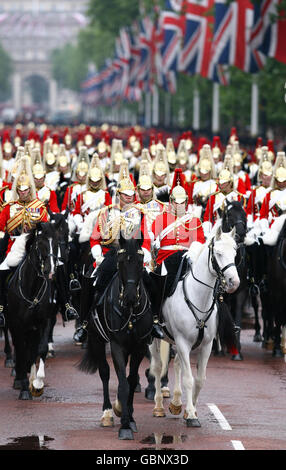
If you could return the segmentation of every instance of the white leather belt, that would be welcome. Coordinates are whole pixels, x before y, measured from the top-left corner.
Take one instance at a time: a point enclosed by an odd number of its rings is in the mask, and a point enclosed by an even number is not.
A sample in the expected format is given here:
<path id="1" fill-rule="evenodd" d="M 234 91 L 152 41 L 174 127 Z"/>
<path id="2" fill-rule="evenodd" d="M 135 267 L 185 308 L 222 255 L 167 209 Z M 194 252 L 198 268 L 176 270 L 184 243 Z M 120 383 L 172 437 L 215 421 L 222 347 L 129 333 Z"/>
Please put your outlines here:
<path id="1" fill-rule="evenodd" d="M 170 246 L 166 246 L 159 248 L 162 250 L 188 250 L 188 248 L 184 246 L 180 245 L 168 245 Z"/>

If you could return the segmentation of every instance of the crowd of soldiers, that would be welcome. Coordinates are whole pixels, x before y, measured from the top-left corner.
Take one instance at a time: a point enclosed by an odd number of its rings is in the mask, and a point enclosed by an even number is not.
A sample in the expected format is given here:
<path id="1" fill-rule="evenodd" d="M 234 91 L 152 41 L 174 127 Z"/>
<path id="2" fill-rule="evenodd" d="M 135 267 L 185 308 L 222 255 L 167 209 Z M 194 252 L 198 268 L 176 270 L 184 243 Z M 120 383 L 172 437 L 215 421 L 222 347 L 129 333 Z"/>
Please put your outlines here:
<path id="1" fill-rule="evenodd" d="M 251 153 L 244 151 L 235 128 L 231 129 L 228 141 L 223 145 L 219 136 L 213 137 L 212 141 L 202 138 L 194 139 L 190 130 L 174 137 L 162 133 L 146 134 L 145 130 L 138 127 L 125 129 L 104 125 L 99 130 L 88 126 L 50 130 L 45 126 L 2 128 L 1 133 L 0 158 L 0 234 L 1 242 L 0 289 L 0 327 L 5 325 L 5 284 L 9 270 L 19 264 L 25 254 L 25 243 L 22 238 L 39 222 L 49 221 L 49 213 L 68 213 L 70 243 L 76 238 L 80 244 L 88 243 L 93 259 L 90 276 L 92 282 L 97 270 L 96 292 L 92 293 L 99 298 L 116 268 L 116 263 L 111 255 L 116 247 L 119 232 L 124 228 L 125 233 L 129 233 L 139 225 L 145 238 L 142 247 L 146 271 L 160 274 L 163 268 L 172 274 L 176 272 L 186 252 L 194 259 L 220 219 L 226 202 L 241 201 L 246 212 L 248 229 L 245 241 L 248 245 L 261 242 L 271 245 L 276 244 L 286 207 L 286 157 L 283 151 L 275 152 L 273 141 L 263 142 L 259 137 L 256 146 Z M 162 302 L 162 291 L 160 296 L 156 295 L 153 303 L 154 325 L 153 336 L 163 337 L 157 313 Z M 82 341 L 85 334 L 88 306 L 85 305 L 76 334 L 77 341 Z M 67 299 L 62 299 L 72 319 L 73 308 Z M 164 289 L 167 293 L 175 277 L 171 275 Z M 95 283 L 91 282 L 87 284 L 87 291 Z"/>

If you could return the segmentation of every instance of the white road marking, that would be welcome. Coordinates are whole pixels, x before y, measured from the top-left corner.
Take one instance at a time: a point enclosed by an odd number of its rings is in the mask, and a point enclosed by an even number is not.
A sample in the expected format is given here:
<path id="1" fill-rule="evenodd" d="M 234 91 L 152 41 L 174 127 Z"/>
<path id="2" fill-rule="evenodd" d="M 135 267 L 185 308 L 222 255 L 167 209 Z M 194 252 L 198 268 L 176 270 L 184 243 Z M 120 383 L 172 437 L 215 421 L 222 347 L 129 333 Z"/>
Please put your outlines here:
<path id="1" fill-rule="evenodd" d="M 235 450 L 245 450 L 245 449 L 241 441 L 235 440 L 231 440 L 231 442 Z"/>
<path id="2" fill-rule="evenodd" d="M 225 430 L 232 430 L 232 429 L 228 422 L 223 415 L 219 409 L 215 404 L 206 404 L 214 415 L 222 429 Z"/>

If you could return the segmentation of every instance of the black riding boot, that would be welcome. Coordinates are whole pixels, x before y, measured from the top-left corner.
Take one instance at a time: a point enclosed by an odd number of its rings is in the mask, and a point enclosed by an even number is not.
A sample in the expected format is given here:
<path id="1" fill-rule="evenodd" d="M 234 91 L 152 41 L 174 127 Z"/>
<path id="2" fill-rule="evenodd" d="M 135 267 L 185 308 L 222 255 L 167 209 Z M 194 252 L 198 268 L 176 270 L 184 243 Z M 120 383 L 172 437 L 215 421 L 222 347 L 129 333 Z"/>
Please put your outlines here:
<path id="1" fill-rule="evenodd" d="M 1 270 L 0 273 L 0 328 L 4 328 L 5 326 L 5 317 L 4 313 L 7 301 L 6 296 L 6 281 L 8 276 L 10 272 L 10 270 Z"/>
<path id="2" fill-rule="evenodd" d="M 88 277 L 84 276 L 82 279 L 82 287 L 80 303 L 80 323 L 75 332 L 73 338 L 77 343 L 84 343 L 87 337 L 87 328 L 89 320 L 91 307 L 92 307 L 93 303 L 97 301 L 96 298 L 95 288 L 93 285 L 95 281 L 95 277 Z"/>
<path id="3" fill-rule="evenodd" d="M 69 258 L 68 263 L 69 285 L 69 290 L 72 291 L 78 291 L 81 289 L 81 285 L 78 279 L 78 275 L 77 268 L 78 270 L 77 262 L 79 254 L 80 248 L 80 246 L 78 240 L 78 236 L 76 239 L 69 243 Z"/>
<path id="4" fill-rule="evenodd" d="M 143 275 L 144 284 L 146 287 L 150 297 L 152 314 L 153 314 L 153 326 L 151 332 L 151 336 L 160 339 L 164 339 L 164 333 L 160 326 L 159 322 L 160 318 L 162 303 L 162 295 L 163 297 L 162 287 L 164 288 L 166 282 L 165 277 L 157 276 L 153 273 L 150 277 L 145 271 Z"/>
<path id="5" fill-rule="evenodd" d="M 67 284 L 67 277 L 64 265 L 58 266 L 56 271 L 57 289 L 61 306 L 61 311 L 64 321 L 68 321 L 78 319 L 78 314 L 74 307 L 70 304 L 69 295 Z"/>

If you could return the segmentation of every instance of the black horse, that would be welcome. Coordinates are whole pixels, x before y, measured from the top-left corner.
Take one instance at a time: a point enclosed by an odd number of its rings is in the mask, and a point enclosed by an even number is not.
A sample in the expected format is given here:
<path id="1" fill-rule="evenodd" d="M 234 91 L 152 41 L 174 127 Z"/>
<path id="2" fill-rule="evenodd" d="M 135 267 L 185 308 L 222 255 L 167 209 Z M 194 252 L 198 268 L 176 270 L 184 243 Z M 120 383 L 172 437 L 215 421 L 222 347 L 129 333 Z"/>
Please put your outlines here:
<path id="1" fill-rule="evenodd" d="M 133 238 L 125 239 L 121 234 L 117 254 L 118 271 L 108 286 L 104 294 L 102 305 L 96 309 L 92 307 L 92 314 L 88 328 L 88 345 L 84 356 L 79 366 L 80 370 L 89 373 L 95 373 L 98 369 L 103 384 L 104 400 L 102 411 L 111 410 L 108 386 L 110 371 L 106 356 L 106 344 L 110 342 L 111 354 L 118 380 L 117 404 L 114 408 L 116 415 L 121 417 L 121 426 L 119 432 L 119 439 L 133 439 L 133 432 L 137 431 L 135 422 L 133 418 L 133 405 L 134 393 L 138 379 L 138 371 L 140 364 L 147 352 L 153 321 L 152 313 L 149 298 L 143 280 L 145 274 L 143 264 L 142 236 L 138 239 Z M 128 379 L 126 373 L 127 361 L 130 357 L 130 369 Z"/>
<path id="2" fill-rule="evenodd" d="M 240 340 L 240 332 L 242 320 L 242 312 L 243 306 L 248 295 L 249 286 L 248 281 L 248 272 L 247 257 L 244 243 L 247 227 L 247 220 L 246 213 L 243 207 L 243 201 L 233 201 L 231 202 L 227 201 L 221 213 L 222 220 L 221 225 L 223 232 L 230 232 L 235 226 L 236 232 L 235 236 L 238 247 L 238 252 L 235 261 L 240 281 L 240 285 L 236 292 L 225 296 L 225 300 L 230 310 L 236 327 L 237 347 L 237 351 L 233 352 L 232 359 L 235 360 L 242 360 Z"/>
<path id="3" fill-rule="evenodd" d="M 283 344 L 281 344 L 281 329 L 286 326 L 286 303 L 285 299 L 286 283 L 286 221 L 285 221 L 278 238 L 276 245 L 272 247 L 267 246 L 268 251 L 267 260 L 267 289 L 269 305 L 269 310 L 272 314 L 272 321 L 273 329 L 272 331 L 274 344 L 272 353 L 274 357 L 280 357 L 286 354 L 285 343 L 285 333 L 283 336 Z"/>
<path id="4" fill-rule="evenodd" d="M 16 270 L 8 286 L 7 299 L 8 314 L 7 319 L 7 325 L 11 334 L 15 355 L 15 372 L 14 389 L 20 389 L 19 399 L 26 400 L 32 399 L 32 394 L 39 397 L 43 392 L 44 364 L 48 350 L 48 339 L 54 314 L 51 309 L 52 287 L 53 277 L 57 276 L 57 268 L 62 251 L 61 244 L 65 235 L 61 217 L 59 219 L 44 223 L 39 223 L 27 237 L 26 246 L 26 256 Z M 36 375 L 36 362 L 40 357 L 40 366 Z M 30 371 L 30 380 L 27 378 Z"/>

